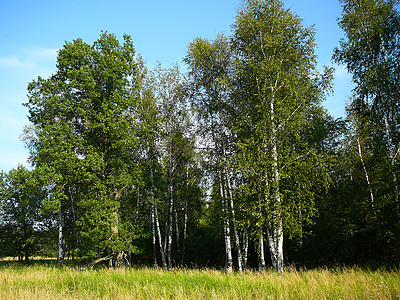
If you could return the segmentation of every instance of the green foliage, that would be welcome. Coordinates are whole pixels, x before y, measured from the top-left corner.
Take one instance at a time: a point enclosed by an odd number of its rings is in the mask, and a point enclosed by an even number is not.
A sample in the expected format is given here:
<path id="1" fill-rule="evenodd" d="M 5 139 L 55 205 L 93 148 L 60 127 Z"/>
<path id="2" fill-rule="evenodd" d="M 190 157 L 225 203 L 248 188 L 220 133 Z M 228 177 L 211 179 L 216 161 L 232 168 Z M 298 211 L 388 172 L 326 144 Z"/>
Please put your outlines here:
<path id="1" fill-rule="evenodd" d="M 351 175 L 351 180 L 345 185 L 351 185 L 352 190 L 358 191 L 350 196 L 351 202 L 356 204 L 355 210 L 358 214 L 351 214 L 347 221 L 353 224 L 354 231 L 352 235 L 371 244 L 369 248 L 371 253 L 365 253 L 367 258 L 374 256 L 387 257 L 389 252 L 391 256 L 398 257 L 399 241 L 396 237 L 399 233 L 400 209 L 398 175 L 399 177 L 399 162 L 398 158 L 400 137 L 399 124 L 399 96 L 398 92 L 400 47 L 399 39 L 400 31 L 400 16 L 397 9 L 398 1 L 374 0 L 348 0 L 342 1 L 343 15 L 339 23 L 345 34 L 345 38 L 340 41 L 340 47 L 335 50 L 333 58 L 336 62 L 344 64 L 352 74 L 355 85 L 354 93 L 347 111 L 349 126 L 344 157 Z"/>
<path id="2" fill-rule="evenodd" d="M 237 76 L 232 86 L 234 86 L 233 106 L 236 112 L 234 128 L 238 136 L 237 140 L 239 161 L 239 166 L 244 174 L 248 174 L 254 183 L 257 193 L 261 193 L 262 205 L 265 210 L 264 216 L 267 227 L 277 227 L 278 214 L 285 220 L 284 227 L 289 236 L 300 234 L 302 224 L 310 223 L 316 212 L 314 202 L 316 191 L 322 186 L 327 186 L 328 180 L 326 162 L 320 148 L 327 136 L 329 127 L 325 126 L 329 117 L 320 105 L 330 84 L 332 70 L 326 69 L 324 74 L 318 74 L 314 49 L 314 28 L 303 28 L 300 18 L 285 8 L 281 1 L 247 1 L 243 9 L 239 13 L 233 26 L 234 34 L 231 47 L 235 50 L 235 66 L 237 70 Z"/>
<path id="3" fill-rule="evenodd" d="M 325 193 L 330 183 L 328 171 L 330 155 L 325 153 L 333 127 L 334 121 L 321 106 L 332 79 L 332 70 L 327 67 L 322 75 L 317 72 L 313 28 L 304 28 L 299 17 L 284 8 L 282 1 L 246 1 L 236 18 L 231 39 L 220 34 L 213 42 L 198 37 L 189 46 L 185 61 L 189 66 L 189 82 L 190 100 L 200 123 L 199 133 L 203 143 L 213 184 L 212 206 L 216 200 L 221 202 L 220 218 L 226 221 L 223 226 L 230 226 L 236 236 L 236 228 L 244 234 L 251 229 L 253 239 L 257 241 L 260 227 L 269 232 L 276 231 L 275 237 L 280 238 L 282 229 L 291 237 L 302 236 L 304 226 L 312 222 L 316 214 L 315 199 Z M 237 252 L 240 247 L 235 236 Z"/>
<path id="4" fill-rule="evenodd" d="M 90 243 L 100 250 L 112 249 L 114 251 L 126 248 L 126 243 L 130 243 L 132 236 L 125 231 L 121 216 L 127 212 L 121 211 L 121 203 L 124 190 L 135 181 L 136 158 L 134 150 L 137 146 L 135 123 L 133 117 L 136 107 L 137 97 L 135 93 L 137 88 L 135 52 L 130 36 L 124 36 L 124 43 L 120 44 L 114 35 L 103 33 L 97 41 L 91 46 L 78 39 L 65 45 L 59 52 L 57 62 L 57 72 L 48 79 L 39 78 L 28 85 L 29 101 L 26 105 L 29 109 L 29 119 L 33 124 L 34 133 L 29 141 L 31 152 L 31 160 L 37 169 L 41 169 L 43 183 L 50 188 L 47 208 L 65 213 L 70 210 L 74 215 L 78 232 L 81 236 L 81 244 Z M 75 190 L 74 198 L 70 190 Z"/>
<path id="5" fill-rule="evenodd" d="M 38 179 L 35 173 L 26 169 L 20 165 L 17 169 L 13 169 L 8 173 L 1 173 L 0 176 L 0 233 L 0 256 L 10 256 L 22 258 L 24 255 L 27 262 L 30 256 L 34 255 L 39 252 L 38 242 L 40 238 L 40 232 L 46 230 L 45 216 L 41 213 L 44 197 L 44 193 L 38 183 Z"/>

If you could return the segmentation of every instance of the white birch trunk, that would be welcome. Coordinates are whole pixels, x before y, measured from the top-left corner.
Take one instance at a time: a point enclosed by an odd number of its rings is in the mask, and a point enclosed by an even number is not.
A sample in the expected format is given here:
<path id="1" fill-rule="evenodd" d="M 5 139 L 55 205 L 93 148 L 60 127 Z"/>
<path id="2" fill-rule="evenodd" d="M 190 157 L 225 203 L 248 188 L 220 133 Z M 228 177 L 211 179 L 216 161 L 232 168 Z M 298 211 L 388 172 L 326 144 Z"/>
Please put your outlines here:
<path id="1" fill-rule="evenodd" d="M 186 197 L 185 201 L 184 212 L 184 220 L 183 237 L 182 254 L 182 264 L 184 264 L 185 260 L 186 242 L 187 233 L 188 215 L 188 201 Z"/>
<path id="2" fill-rule="evenodd" d="M 260 226 L 259 233 L 259 271 L 261 272 L 265 272 L 266 268 L 265 260 L 264 239 L 263 230 L 262 226 Z"/>
<path id="3" fill-rule="evenodd" d="M 162 261 L 163 269 L 167 269 L 167 264 L 165 256 L 164 247 L 162 240 L 162 237 L 159 222 L 158 211 L 157 206 L 154 207 L 155 211 L 155 217 L 156 229 L 158 237 L 159 245 L 161 256 Z"/>
<path id="4" fill-rule="evenodd" d="M 171 182 L 170 187 L 170 193 L 169 212 L 169 220 L 168 231 L 167 248 L 168 268 L 169 269 L 173 268 L 172 267 L 172 262 L 171 255 L 172 249 L 173 229 L 173 209 L 174 205 L 173 196 L 173 187 Z"/>
<path id="5" fill-rule="evenodd" d="M 169 228 L 168 224 L 169 216 L 167 215 L 165 219 L 165 229 L 164 238 L 164 242 L 163 246 L 164 244 L 163 252 L 164 250 L 164 255 L 167 256 L 167 252 L 168 242 L 169 233 L 168 232 Z M 168 203 L 169 205 L 169 202 Z M 169 210 L 168 211 L 169 213 Z"/>
<path id="6" fill-rule="evenodd" d="M 179 221 L 178 216 L 179 218 L 177 207 L 177 205 L 174 206 L 175 223 L 176 239 L 176 241 L 177 251 L 180 252 L 180 238 L 179 225 Z"/>
<path id="7" fill-rule="evenodd" d="M 274 268 L 279 274 L 283 274 L 283 227 L 281 211 L 282 202 L 279 188 L 280 182 L 279 166 L 278 161 L 277 138 L 277 128 L 275 122 L 274 97 L 272 97 L 270 105 L 271 133 L 271 145 L 272 167 L 272 179 L 271 177 L 272 199 L 273 203 L 272 204 L 274 210 L 272 214 L 273 220 L 273 224 L 272 229 L 267 230 L 269 248 L 272 262 Z"/>
<path id="8" fill-rule="evenodd" d="M 373 210 L 374 214 L 376 214 L 375 207 L 374 198 L 374 194 L 371 185 L 368 173 L 364 162 L 360 140 L 358 136 L 357 135 L 356 141 L 357 139 L 358 150 L 358 154 L 363 168 L 364 174 L 366 179 L 371 201 L 371 206 Z"/>
<path id="9" fill-rule="evenodd" d="M 60 265 L 64 263 L 64 255 L 63 244 L 64 240 L 63 235 L 63 223 L 62 212 L 61 207 L 58 214 L 58 234 L 57 253 L 57 263 Z"/>
<path id="10" fill-rule="evenodd" d="M 245 228 L 244 232 L 243 233 L 243 270 L 246 271 L 247 271 L 248 250 L 248 244 L 249 240 L 248 235 L 248 228 Z"/>
<path id="11" fill-rule="evenodd" d="M 150 216 L 152 224 L 152 234 L 153 254 L 153 263 L 154 267 L 157 267 L 156 246 L 156 230 L 155 211 L 155 199 L 154 192 L 155 194 L 154 179 L 153 168 L 154 164 L 152 159 L 152 165 L 150 170 L 151 182 L 151 201 L 152 201 L 151 205 L 151 209 Z"/>
<path id="12" fill-rule="evenodd" d="M 263 227 L 261 223 L 259 229 L 259 272 L 265 272 L 266 268 L 265 260 L 264 241 Z M 259 208 L 260 217 L 262 220 L 262 209 L 260 205 Z"/>
<path id="13" fill-rule="evenodd" d="M 229 223 L 228 219 L 226 215 L 226 203 L 224 195 L 223 186 L 222 182 L 220 180 L 220 193 L 222 202 L 222 206 L 224 221 L 224 236 L 225 240 L 226 260 L 226 269 L 227 273 L 232 273 L 233 271 L 233 265 L 232 254 L 231 243 L 230 230 Z M 222 181 L 222 177 L 221 175 L 221 179 Z"/>
<path id="14" fill-rule="evenodd" d="M 150 216 L 152 224 L 152 235 L 153 253 L 153 266 L 156 267 L 157 267 L 156 249 L 156 232 L 155 215 L 154 211 L 155 209 L 154 204 L 151 204 L 151 209 Z"/>
<path id="15" fill-rule="evenodd" d="M 282 223 L 281 223 L 278 229 L 272 230 L 267 230 L 268 242 L 271 258 L 272 264 L 274 268 L 279 274 L 283 274 L 283 261 L 284 263 L 283 254 L 283 242 Z"/>
<path id="16" fill-rule="evenodd" d="M 232 191 L 230 183 L 229 175 L 226 170 L 226 178 L 228 194 L 229 198 L 230 210 L 230 215 L 231 213 L 233 227 L 235 240 L 235 245 L 237 249 L 238 261 L 238 268 L 240 273 L 244 272 L 243 271 L 243 260 L 241 247 L 236 222 L 234 205 Z"/>
<path id="17" fill-rule="evenodd" d="M 230 235 L 230 231 L 229 224 L 228 220 L 225 220 L 224 223 L 225 238 L 226 252 L 226 269 L 227 273 L 232 273 L 233 271 L 233 264 L 232 253 Z"/>

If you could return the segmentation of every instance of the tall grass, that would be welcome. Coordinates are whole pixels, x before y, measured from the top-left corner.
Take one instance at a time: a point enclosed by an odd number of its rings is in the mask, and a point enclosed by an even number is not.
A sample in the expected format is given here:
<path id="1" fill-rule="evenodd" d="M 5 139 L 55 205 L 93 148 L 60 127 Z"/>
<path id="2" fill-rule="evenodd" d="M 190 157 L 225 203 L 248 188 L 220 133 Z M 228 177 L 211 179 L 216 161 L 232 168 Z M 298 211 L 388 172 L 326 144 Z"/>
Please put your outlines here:
<path id="1" fill-rule="evenodd" d="M 400 299 L 400 272 L 383 270 L 373 271 L 368 271 L 356 268 L 328 270 L 292 271 L 279 276 L 272 271 L 261 274 L 256 272 L 227 274 L 221 271 L 209 270 L 178 270 L 168 271 L 149 269 L 122 269 L 112 270 L 108 269 L 88 270 L 81 271 L 75 268 L 36 265 L 28 267 L 16 266 L 5 266 L 0 268 L 0 299 L 175 299 Z"/>

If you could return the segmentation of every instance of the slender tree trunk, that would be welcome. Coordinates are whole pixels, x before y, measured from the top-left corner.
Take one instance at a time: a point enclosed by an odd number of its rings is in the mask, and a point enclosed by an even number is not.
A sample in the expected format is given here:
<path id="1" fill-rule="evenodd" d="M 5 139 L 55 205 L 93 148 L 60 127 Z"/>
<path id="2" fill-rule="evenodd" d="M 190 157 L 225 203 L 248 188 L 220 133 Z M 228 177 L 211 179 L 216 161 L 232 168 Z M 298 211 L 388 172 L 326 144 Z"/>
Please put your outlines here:
<path id="1" fill-rule="evenodd" d="M 150 170 L 151 182 L 151 210 L 150 215 L 152 226 L 152 234 L 153 254 L 153 267 L 157 267 L 156 246 L 156 231 L 155 212 L 155 194 L 154 196 L 155 190 L 154 183 L 153 166 L 153 162 L 152 160 L 152 165 Z"/>
<path id="2" fill-rule="evenodd" d="M 282 221 L 280 221 L 280 224 L 277 224 L 277 229 L 269 230 L 267 230 L 268 242 L 271 258 L 272 264 L 274 268 L 279 274 L 283 274 L 283 242 L 282 225 Z"/>
<path id="3" fill-rule="evenodd" d="M 264 241 L 264 236 L 262 222 L 260 222 L 259 231 L 259 272 L 265 272 L 266 268 L 265 260 Z M 259 210 L 261 221 L 263 216 L 262 214 L 262 210 L 261 206 L 259 206 Z"/>
<path id="4" fill-rule="evenodd" d="M 300 231 L 300 244 L 299 244 L 301 248 L 303 245 L 303 221 L 302 210 L 300 206 L 298 207 L 299 217 L 299 221 L 300 225 L 299 223 Z"/>
<path id="5" fill-rule="evenodd" d="M 364 174 L 366 179 L 369 192 L 370 196 L 372 211 L 373 209 L 374 214 L 376 214 L 375 207 L 374 198 L 374 194 L 371 185 L 369 177 L 363 157 L 362 152 L 362 150 L 360 140 L 358 135 L 356 139 L 357 140 L 358 152 L 359 157 L 363 168 Z"/>
<path id="6" fill-rule="evenodd" d="M 271 133 L 271 138 L 272 174 L 271 184 L 272 192 L 272 205 L 273 209 L 272 216 L 274 220 L 274 224 L 272 228 L 267 231 L 269 247 L 270 251 L 271 258 L 274 268 L 279 274 L 283 274 L 283 223 L 282 219 L 281 210 L 282 202 L 281 204 L 280 185 L 280 179 L 278 159 L 277 142 L 278 141 L 277 130 L 276 123 L 275 125 L 274 97 L 272 97 L 270 105 Z"/>
<path id="7" fill-rule="evenodd" d="M 76 221 L 75 202 L 75 198 L 74 198 L 72 190 L 70 189 L 71 206 L 72 214 L 72 221 L 73 219 L 72 230 L 73 242 L 71 254 L 72 258 L 72 261 L 75 261 L 75 251 L 73 251 L 77 248 L 76 227 Z"/>
<path id="8" fill-rule="evenodd" d="M 29 249 L 28 251 L 29 246 L 27 242 L 25 242 L 23 247 L 23 251 L 25 259 L 25 264 L 28 265 L 29 261 Z M 26 223 L 25 225 L 24 223 L 23 230 L 23 236 L 25 241 L 26 241 L 26 237 L 30 236 L 31 234 L 30 232 L 28 235 Z"/>
<path id="9" fill-rule="evenodd" d="M 226 205 L 225 194 L 223 189 L 222 176 L 220 178 L 220 193 L 222 202 L 222 206 L 224 221 L 224 236 L 225 240 L 226 260 L 226 271 L 229 273 L 233 272 L 233 262 L 232 257 L 231 240 L 230 233 L 229 220 L 228 220 L 226 211 L 227 211 Z"/>
<path id="10" fill-rule="evenodd" d="M 264 242 L 264 237 L 263 230 L 262 226 L 260 226 L 259 233 L 259 271 L 261 272 L 265 272 L 266 268 L 265 259 Z"/>
<path id="11" fill-rule="evenodd" d="M 155 219 L 156 227 L 158 238 L 160 250 L 161 256 L 162 261 L 163 269 L 167 269 L 167 264 L 165 256 L 164 246 L 163 245 L 161 232 L 159 223 L 158 210 L 156 205 L 155 208 Z"/>
<path id="12" fill-rule="evenodd" d="M 63 245 L 64 241 L 63 234 L 63 222 L 62 211 L 60 207 L 58 214 L 58 234 L 57 253 L 57 261 L 58 265 L 62 265 L 64 262 L 64 256 Z"/>
<path id="13" fill-rule="evenodd" d="M 167 215 L 165 219 L 165 225 L 164 242 L 164 250 L 163 248 L 164 254 L 166 257 L 167 258 L 168 239 L 169 235 L 169 224 L 168 226 L 169 217 L 168 212 L 169 214 L 169 210 L 168 209 Z M 169 201 L 168 204 L 169 206 Z"/>
<path id="14" fill-rule="evenodd" d="M 186 241 L 187 233 L 188 215 L 188 201 L 187 196 L 185 196 L 184 213 L 184 220 L 183 237 L 182 254 L 182 263 L 183 265 L 185 261 Z"/>
<path id="15" fill-rule="evenodd" d="M 152 235 L 153 253 L 153 266 L 156 267 L 157 267 L 156 249 L 156 231 L 155 216 L 155 212 L 154 214 L 155 208 L 155 206 L 152 202 L 151 207 L 151 209 L 150 216 L 152 224 Z"/>
<path id="16" fill-rule="evenodd" d="M 137 187 L 137 200 L 138 198 L 136 205 L 136 207 L 135 216 L 137 220 L 139 217 L 139 210 L 141 203 L 142 199 L 141 201 L 140 193 L 140 189 L 141 188 Z M 132 189 L 131 193 L 133 196 L 133 186 Z"/>
<path id="17" fill-rule="evenodd" d="M 236 221 L 234 203 L 228 168 L 222 165 L 223 171 L 222 169 L 221 180 L 223 187 L 225 203 L 226 203 L 226 218 L 231 219 L 233 227 L 233 232 L 234 236 L 235 246 L 237 250 L 238 268 L 240 273 L 244 272 L 243 271 L 243 260 L 242 253 Z M 222 140 L 222 154 L 224 159 L 227 159 L 226 148 L 224 144 L 224 140 Z M 229 220 L 228 222 L 228 228 L 229 226 Z M 225 177 L 225 179 L 222 178 Z M 222 132 L 221 135 L 222 137 Z"/>
<path id="18" fill-rule="evenodd" d="M 227 187 L 230 207 L 230 214 L 232 218 L 232 222 L 233 226 L 235 241 L 235 245 L 237 249 L 238 261 L 238 268 L 240 273 L 244 272 L 243 271 L 243 260 L 239 236 L 236 224 L 235 212 L 233 198 L 230 182 L 229 175 L 226 170 L 225 175 L 226 173 L 226 177 Z"/>
<path id="19" fill-rule="evenodd" d="M 248 229 L 247 226 L 243 232 L 243 270 L 246 271 L 247 271 L 248 265 L 247 267 L 248 253 L 248 241 L 249 243 L 248 234 Z"/>
<path id="20" fill-rule="evenodd" d="M 174 207 L 175 222 L 176 240 L 177 253 L 177 257 L 180 258 L 181 251 L 180 240 L 179 223 L 179 216 L 178 214 L 177 203 Z"/>
<path id="21" fill-rule="evenodd" d="M 225 237 L 226 255 L 226 269 L 227 273 L 232 273 L 233 271 L 233 264 L 232 253 L 230 235 L 230 229 L 228 220 L 224 220 L 224 227 Z"/>
<path id="22" fill-rule="evenodd" d="M 172 252 L 172 248 L 173 230 L 173 211 L 174 207 L 173 190 L 172 182 L 171 181 L 169 191 L 170 189 L 170 194 L 169 213 L 169 218 L 168 233 L 167 252 L 168 264 L 168 268 L 171 269 L 172 267 L 172 260 L 171 256 Z"/>

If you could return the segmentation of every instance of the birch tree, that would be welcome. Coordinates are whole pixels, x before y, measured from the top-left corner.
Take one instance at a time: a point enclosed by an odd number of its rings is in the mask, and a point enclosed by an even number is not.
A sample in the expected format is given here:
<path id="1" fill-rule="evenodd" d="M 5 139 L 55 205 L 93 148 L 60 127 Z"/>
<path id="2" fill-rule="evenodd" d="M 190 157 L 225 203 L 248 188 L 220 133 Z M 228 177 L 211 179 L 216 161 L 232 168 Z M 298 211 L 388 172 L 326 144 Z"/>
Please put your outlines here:
<path id="1" fill-rule="evenodd" d="M 237 263 L 239 271 L 243 272 L 243 265 L 242 246 L 240 240 L 235 210 L 234 195 L 232 177 L 232 157 L 234 153 L 231 130 L 229 126 L 230 118 L 229 110 L 230 94 L 231 88 L 229 84 L 232 73 L 232 54 L 228 38 L 220 34 L 213 42 L 201 38 L 195 39 L 190 45 L 185 61 L 190 67 L 189 75 L 191 79 L 191 102 L 198 116 L 199 130 L 202 141 L 201 145 L 205 150 L 208 162 L 213 175 L 212 179 L 219 187 L 219 198 L 222 203 L 222 217 L 224 221 L 224 233 L 227 271 L 231 272 L 233 267 L 231 242 L 233 237 L 234 243 L 237 253 Z"/>
<path id="2" fill-rule="evenodd" d="M 145 145 L 143 149 L 144 157 L 147 163 L 145 174 L 147 178 L 147 186 L 150 208 L 150 217 L 152 225 L 152 237 L 154 265 L 157 265 L 157 257 L 161 257 L 161 264 L 164 269 L 172 269 L 173 261 L 182 263 L 184 259 L 185 245 L 189 227 L 189 222 L 193 219 L 190 213 L 201 202 L 199 161 L 194 149 L 194 138 L 190 116 L 183 90 L 183 77 L 177 65 L 164 70 L 159 64 L 155 69 L 148 69 L 143 66 L 143 80 L 141 96 L 141 103 L 138 116 L 138 121 L 141 125 L 141 143 Z"/>
<path id="3" fill-rule="evenodd" d="M 375 157 L 381 156 L 385 157 L 384 163 L 391 179 L 389 196 L 397 214 L 397 221 L 400 225 L 400 211 L 398 169 L 400 147 L 399 114 L 399 71 L 400 45 L 399 41 L 400 31 L 400 16 L 396 8 L 398 1 L 387 0 L 342 0 L 343 14 L 339 21 L 339 25 L 345 33 L 345 38 L 340 41 L 340 46 L 336 49 L 333 57 L 336 62 L 344 64 L 352 75 L 355 84 L 354 95 L 352 99 L 350 115 L 362 121 L 359 127 L 370 127 L 370 137 L 375 154 L 382 153 Z"/>
<path id="4" fill-rule="evenodd" d="M 232 42 L 236 60 L 237 76 L 235 84 L 236 93 L 233 106 L 236 110 L 236 130 L 241 153 L 243 169 L 252 175 L 261 194 L 259 198 L 259 220 L 261 241 L 265 230 L 272 263 L 275 270 L 282 274 L 284 264 L 283 253 L 284 230 L 290 231 L 296 223 L 309 221 L 314 212 L 312 185 L 316 173 L 311 169 L 317 165 L 319 157 L 312 135 L 312 125 L 315 119 L 324 114 L 320 104 L 324 97 L 324 92 L 329 86 L 331 72 L 328 68 L 324 74 L 318 74 L 314 50 L 314 29 L 302 27 L 300 18 L 285 8 L 282 2 L 278 0 L 261 1 L 251 0 L 245 2 L 237 17 L 234 25 Z M 292 181 L 292 187 L 287 186 Z M 298 222 L 291 221 L 296 218 Z"/>

